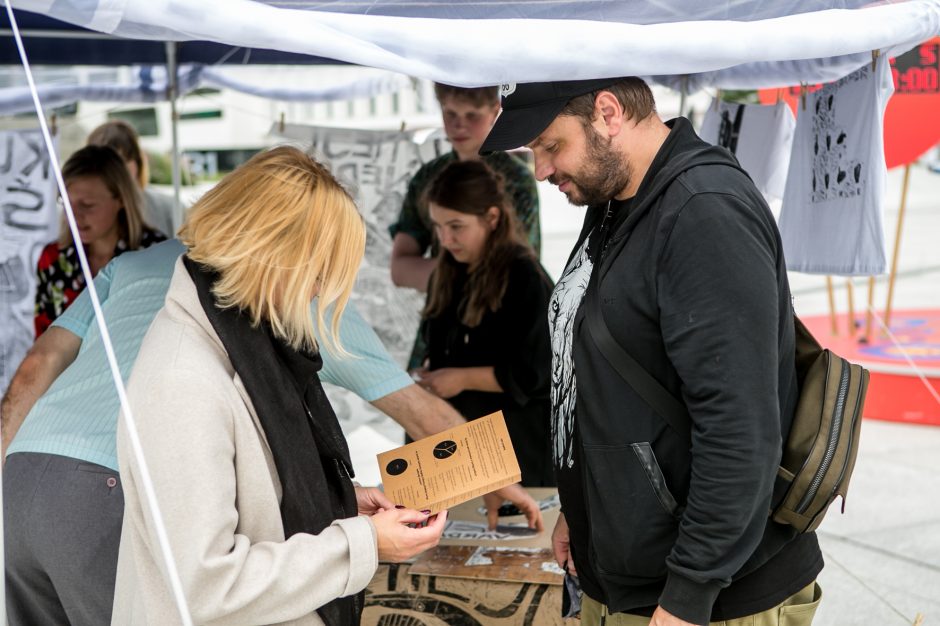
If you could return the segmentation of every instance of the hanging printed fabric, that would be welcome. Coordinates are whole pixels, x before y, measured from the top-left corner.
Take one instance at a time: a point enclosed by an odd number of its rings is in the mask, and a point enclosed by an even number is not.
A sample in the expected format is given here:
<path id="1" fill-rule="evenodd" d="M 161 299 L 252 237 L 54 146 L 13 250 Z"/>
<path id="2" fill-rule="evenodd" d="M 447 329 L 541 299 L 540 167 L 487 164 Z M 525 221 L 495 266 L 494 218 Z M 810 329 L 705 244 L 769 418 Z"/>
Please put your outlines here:
<path id="1" fill-rule="evenodd" d="M 425 297 L 415 290 L 397 288 L 391 281 L 389 265 L 393 245 L 387 228 L 398 216 L 409 181 L 422 164 L 440 155 L 449 148 L 439 134 L 425 135 L 419 143 L 416 131 L 349 129 L 293 124 L 274 123 L 270 133 L 308 146 L 310 151 L 320 161 L 329 165 L 333 173 L 354 197 L 365 223 L 367 234 L 365 253 L 350 300 L 379 336 L 390 355 L 404 367 L 410 355 Z M 348 389 L 324 383 L 324 388 L 337 416 L 347 431 L 352 432 L 362 423 L 376 424 L 386 419 L 384 414 Z"/>
<path id="2" fill-rule="evenodd" d="M 33 318 L 36 293 L 36 267 L 41 248 L 57 237 L 58 212 L 56 204 L 57 190 L 50 160 L 39 129 L 0 131 L 0 187 L 2 191 L 0 237 L 0 321 L 0 395 L 4 392 L 15 371 L 34 339 Z"/>
<path id="3" fill-rule="evenodd" d="M 879 61 L 875 70 L 869 64 L 807 96 L 805 109 L 799 106 L 795 137 L 780 218 L 780 227 L 788 269 L 808 273 L 854 276 L 870 276 L 884 273 L 886 264 L 883 211 L 886 168 L 883 144 L 883 123 L 885 107 L 894 89 L 888 63 Z"/>
<path id="4" fill-rule="evenodd" d="M 724 147 L 731 151 L 768 201 L 783 197 L 796 122 L 791 110 L 782 101 L 775 105 L 755 105 L 720 102 L 716 104 L 713 100 L 704 117 L 700 132 L 701 138 L 710 143 Z"/>

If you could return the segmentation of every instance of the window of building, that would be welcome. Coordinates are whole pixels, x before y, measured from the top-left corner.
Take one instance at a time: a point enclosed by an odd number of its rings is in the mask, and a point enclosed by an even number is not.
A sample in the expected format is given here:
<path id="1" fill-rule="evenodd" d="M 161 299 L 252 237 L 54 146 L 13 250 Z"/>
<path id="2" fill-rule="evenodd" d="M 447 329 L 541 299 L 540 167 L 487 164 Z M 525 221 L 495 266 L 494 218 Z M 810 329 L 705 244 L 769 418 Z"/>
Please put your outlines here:
<path id="1" fill-rule="evenodd" d="M 180 121 L 202 120 L 211 119 L 219 119 L 223 117 L 222 111 L 217 109 L 209 110 L 195 111 L 180 113 L 179 116 Z"/>
<path id="2" fill-rule="evenodd" d="M 219 95 L 223 92 L 219 89 L 207 87 L 201 87 L 193 90 L 184 95 L 184 97 L 193 96 L 212 96 Z"/>
<path id="3" fill-rule="evenodd" d="M 108 119 L 121 119 L 131 124 L 136 130 L 140 136 L 158 136 L 158 128 L 156 108 L 143 108 L 141 109 L 135 109 L 112 111 L 108 113 Z"/>

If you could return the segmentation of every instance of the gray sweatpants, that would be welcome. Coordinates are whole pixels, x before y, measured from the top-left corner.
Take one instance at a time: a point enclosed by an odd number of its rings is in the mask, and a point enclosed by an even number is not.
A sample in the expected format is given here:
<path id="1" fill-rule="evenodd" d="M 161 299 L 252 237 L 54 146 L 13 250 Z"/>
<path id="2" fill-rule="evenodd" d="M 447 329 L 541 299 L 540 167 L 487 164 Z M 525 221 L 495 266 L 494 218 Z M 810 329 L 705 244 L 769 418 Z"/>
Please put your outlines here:
<path id="1" fill-rule="evenodd" d="M 124 504 L 124 498 L 118 473 L 105 467 L 71 458 L 47 454 L 22 452 L 9 455 L 3 469 L 4 523 L 7 616 L 10 626 L 49 624 L 95 625 L 110 624 Z"/>

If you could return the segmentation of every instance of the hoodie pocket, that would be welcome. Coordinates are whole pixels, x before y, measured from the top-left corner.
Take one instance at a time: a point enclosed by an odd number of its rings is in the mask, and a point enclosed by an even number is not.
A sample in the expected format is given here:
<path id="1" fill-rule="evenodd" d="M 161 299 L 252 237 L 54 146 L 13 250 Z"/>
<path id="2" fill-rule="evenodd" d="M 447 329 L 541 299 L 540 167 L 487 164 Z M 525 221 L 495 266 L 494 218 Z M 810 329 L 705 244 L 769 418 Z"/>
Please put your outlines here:
<path id="1" fill-rule="evenodd" d="M 661 470 L 649 443 L 643 442 L 618 446 L 584 446 L 584 453 L 587 471 L 586 496 L 590 518 L 591 535 L 596 567 L 601 573 L 639 582 L 646 582 L 666 576 L 665 559 L 671 550 L 678 533 L 678 520 L 681 510 L 666 484 Z"/>

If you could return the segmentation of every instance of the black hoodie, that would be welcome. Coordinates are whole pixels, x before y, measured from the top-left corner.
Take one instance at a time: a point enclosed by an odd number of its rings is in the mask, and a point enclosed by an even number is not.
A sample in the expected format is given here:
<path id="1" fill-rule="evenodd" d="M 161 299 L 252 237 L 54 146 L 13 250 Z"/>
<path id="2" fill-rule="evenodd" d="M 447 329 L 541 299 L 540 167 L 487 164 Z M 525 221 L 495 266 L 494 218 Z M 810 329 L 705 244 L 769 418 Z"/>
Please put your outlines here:
<path id="1" fill-rule="evenodd" d="M 558 475 L 563 508 L 584 516 L 572 525 L 588 535 L 573 539 L 576 567 L 597 585 L 611 611 L 648 611 L 655 604 L 696 625 L 715 619 L 730 619 L 768 609 L 813 581 L 823 565 L 815 534 L 796 535 L 791 528 L 771 522 L 768 515 L 784 435 L 788 432 L 797 397 L 791 300 L 779 232 L 765 201 L 730 153 L 699 140 L 686 119 L 678 118 L 626 211 L 616 215 L 605 244 L 593 241 L 589 247 L 599 279 L 602 314 L 615 340 L 687 407 L 693 423 L 692 443 L 671 429 L 610 366 L 591 339 L 584 316 L 589 296 L 585 297 L 575 320 L 573 358 L 577 381 L 575 435 L 580 490 Z M 575 251 L 597 228 L 608 208 L 591 207 Z"/>

